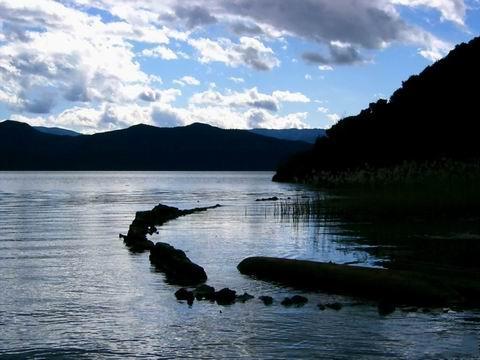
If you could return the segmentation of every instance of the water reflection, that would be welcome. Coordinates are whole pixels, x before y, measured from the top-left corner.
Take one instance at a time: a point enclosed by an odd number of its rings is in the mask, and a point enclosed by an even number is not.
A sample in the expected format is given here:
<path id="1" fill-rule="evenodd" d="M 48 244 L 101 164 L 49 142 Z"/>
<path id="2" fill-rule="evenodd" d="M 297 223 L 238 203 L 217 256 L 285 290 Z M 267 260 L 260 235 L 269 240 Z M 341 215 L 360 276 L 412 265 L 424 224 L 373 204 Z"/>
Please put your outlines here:
<path id="1" fill-rule="evenodd" d="M 311 301 L 304 307 L 287 309 L 277 305 L 266 307 L 258 300 L 223 308 L 207 303 L 197 303 L 191 308 L 177 302 L 173 295 L 176 288 L 165 283 L 163 276 L 151 268 L 147 254 L 130 254 L 118 238 L 118 233 L 126 231 L 136 211 L 150 209 L 159 202 L 182 208 L 223 204 L 223 208 L 178 219 L 162 226 L 153 241 L 165 241 L 184 250 L 193 261 L 203 266 L 209 276 L 209 285 L 227 287 L 257 295 L 269 294 L 278 301 L 297 292 L 241 276 L 235 267 L 243 258 L 253 255 L 279 256 L 327 261 L 372 263 L 375 256 L 350 242 L 352 235 L 335 219 L 321 222 L 273 217 L 275 203 L 255 203 L 255 198 L 275 196 L 285 199 L 317 196 L 310 189 L 295 185 L 270 183 L 271 173 L 0 173 L 0 191 L 0 352 L 24 358 L 58 357 L 93 358 L 144 357 L 209 358 L 214 357 L 281 358 L 361 358 L 478 356 L 478 323 L 462 319 L 480 315 L 473 312 L 458 313 L 408 314 L 397 312 L 387 318 L 380 317 L 374 307 L 368 304 L 353 306 L 356 300 L 325 294 L 306 294 Z M 340 312 L 317 310 L 316 303 L 339 301 L 346 305 Z"/>
<path id="2" fill-rule="evenodd" d="M 478 259 L 480 255 L 480 202 L 477 195 L 468 197 L 464 192 L 458 194 L 447 189 L 436 188 L 421 192 L 416 189 L 404 189 L 393 191 L 382 190 L 344 191 L 324 191 L 311 198 L 297 198 L 284 200 L 274 206 L 273 215 L 283 221 L 290 219 L 294 224 L 317 223 L 319 230 L 323 228 L 330 232 L 329 240 L 342 245 L 349 251 L 356 249 L 362 249 L 375 257 L 377 264 L 389 267 L 414 266 L 438 265 L 478 272 L 479 268 Z"/>

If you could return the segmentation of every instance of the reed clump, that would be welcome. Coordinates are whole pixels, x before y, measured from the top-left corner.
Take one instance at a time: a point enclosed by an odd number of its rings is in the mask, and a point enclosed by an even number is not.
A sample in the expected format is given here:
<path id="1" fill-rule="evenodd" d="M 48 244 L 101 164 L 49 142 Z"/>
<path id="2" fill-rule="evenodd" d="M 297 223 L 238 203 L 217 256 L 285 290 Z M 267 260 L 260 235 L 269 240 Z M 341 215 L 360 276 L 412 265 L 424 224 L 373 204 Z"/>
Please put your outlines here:
<path id="1" fill-rule="evenodd" d="M 428 180 L 421 183 L 396 183 L 389 186 L 350 186 L 320 189 L 316 197 L 304 198 L 300 197 L 276 203 L 275 213 L 284 220 L 290 218 L 293 222 L 312 221 L 329 228 L 336 234 L 342 235 L 342 241 L 350 241 L 369 246 L 367 251 L 378 258 L 388 260 L 384 265 L 405 268 L 421 266 L 426 269 L 446 265 L 458 268 L 480 268 L 478 261 L 480 253 L 480 177 L 477 168 L 470 165 L 453 163 L 448 169 L 448 176 L 439 176 L 444 170 L 434 168 L 422 178 Z M 406 169 L 400 169 L 397 173 L 405 173 Z M 396 171 L 391 169 L 389 174 Z M 456 173 L 450 170 L 457 169 Z"/>
<path id="2" fill-rule="evenodd" d="M 480 183 L 480 161 L 476 159 L 469 161 L 460 161 L 452 159 L 445 158 L 441 159 L 423 162 L 409 161 L 405 161 L 399 165 L 384 167 L 374 167 L 367 164 L 360 168 L 332 171 L 312 170 L 312 173 L 303 182 L 323 187 L 334 188 L 343 187 L 384 187 L 399 186 L 404 187 L 433 185 L 442 187 L 455 186 L 462 184 Z"/>

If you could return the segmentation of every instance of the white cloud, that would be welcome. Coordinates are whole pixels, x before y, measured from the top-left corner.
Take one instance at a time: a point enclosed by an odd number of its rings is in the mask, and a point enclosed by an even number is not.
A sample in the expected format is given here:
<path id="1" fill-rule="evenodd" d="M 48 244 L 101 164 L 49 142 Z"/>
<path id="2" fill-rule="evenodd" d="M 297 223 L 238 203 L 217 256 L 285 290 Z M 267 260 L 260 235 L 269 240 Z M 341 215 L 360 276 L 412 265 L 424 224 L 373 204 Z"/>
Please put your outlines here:
<path id="1" fill-rule="evenodd" d="M 160 90 L 147 87 L 139 94 L 139 99 L 148 102 L 159 102 L 167 104 L 175 101 L 178 97 L 182 95 L 181 91 L 177 89 L 170 89 Z"/>
<path id="2" fill-rule="evenodd" d="M 305 103 L 309 103 L 311 100 L 305 95 L 299 92 L 281 91 L 276 91 L 272 92 L 272 96 L 280 102 L 290 102 Z"/>
<path id="3" fill-rule="evenodd" d="M 319 65 L 318 68 L 321 71 L 333 71 L 333 67 L 329 65 Z"/>
<path id="4" fill-rule="evenodd" d="M 186 53 L 182 51 L 178 51 L 178 53 L 177 53 L 179 57 L 183 59 L 188 60 L 190 59 L 190 56 Z"/>
<path id="5" fill-rule="evenodd" d="M 277 91 L 267 95 L 254 88 L 241 92 L 215 91 L 215 86 L 209 85 L 209 91 L 192 96 L 185 108 L 176 108 L 173 104 L 182 93 L 177 89 L 160 89 L 161 77 L 145 72 L 137 61 L 139 56 L 154 56 L 165 60 L 186 59 L 196 53 L 198 61 L 205 64 L 219 62 L 231 67 L 243 66 L 257 70 L 271 70 L 281 65 L 273 49 L 287 44 L 286 39 L 301 38 L 311 45 L 316 53 L 324 47 L 328 50 L 325 59 L 344 64 L 362 61 L 360 55 L 398 43 L 417 46 L 419 55 L 433 61 L 446 54 L 453 45 L 402 19 L 400 7 L 427 8 L 437 10 L 442 20 L 465 26 L 466 8 L 464 0 L 343 0 L 339 2 L 328 0 L 295 0 L 285 12 L 285 2 L 276 0 L 192 0 L 187 4 L 178 0 L 153 1 L 147 0 L 14 0 L 0 0 L 0 102 L 10 108 L 17 118 L 90 131 L 111 129 L 139 122 L 158 124 L 183 124 L 200 121 L 226 127 L 262 126 L 267 127 L 305 126 L 306 113 L 280 114 L 284 102 L 306 103 L 311 100 L 303 94 L 289 91 Z M 233 30 L 232 38 L 209 39 L 200 28 L 216 22 L 222 23 Z M 86 11 L 90 7 L 101 9 L 111 14 L 108 21 Z M 196 85 L 196 80 L 183 78 L 176 80 L 184 85 Z M 332 71 L 331 63 L 320 63 L 319 70 Z M 327 112 L 330 121 L 338 121 L 339 115 Z M 148 49 L 135 54 L 136 43 Z M 230 77 L 231 82 L 244 83 L 243 78 Z M 171 39 L 175 40 L 175 47 L 170 44 Z"/>
<path id="6" fill-rule="evenodd" d="M 188 28 L 209 25 L 216 22 L 222 22 L 230 26 L 235 34 L 256 37 L 268 37 L 282 41 L 287 35 L 303 38 L 315 43 L 328 45 L 333 41 L 350 44 L 352 53 L 360 49 L 382 49 L 393 43 L 411 43 L 421 46 L 422 50 L 429 45 L 420 42 L 428 32 L 405 21 L 398 10 L 399 7 L 420 7 L 434 9 L 440 13 L 442 20 L 451 21 L 460 25 L 464 24 L 467 8 L 464 0 L 343 0 L 339 2 L 328 0 L 297 0 L 285 10 L 284 2 L 276 0 L 238 0 L 233 2 L 226 0 L 190 0 L 187 5 L 179 0 L 167 0 L 159 2 L 141 0 L 121 2 L 117 0 L 79 0 L 75 2 L 101 8 L 119 17 L 134 28 L 141 27 L 144 38 L 161 40 L 162 36 L 186 41 L 191 34 L 191 30 L 182 31 L 165 28 L 164 24 L 174 27 L 182 27 L 183 23 Z M 413 38 L 420 32 L 424 33 L 418 41 Z M 156 35 L 147 34 L 157 28 Z M 232 62 L 224 59 L 213 61 Z M 131 33 L 131 29 L 125 29 L 126 33 Z"/>
<path id="7" fill-rule="evenodd" d="M 102 111 L 97 109 L 82 107 L 73 107 L 66 110 L 55 116 L 51 115 L 47 117 L 36 117 L 20 115 L 18 114 L 12 115 L 12 120 L 26 122 L 34 126 L 57 126 L 85 133 L 93 133 L 101 129 L 99 127 Z"/>
<path id="8" fill-rule="evenodd" d="M 389 0 L 394 4 L 406 6 L 411 7 L 426 7 L 434 9 L 439 11 L 441 15 L 442 20 L 450 21 L 459 25 L 463 26 L 466 14 L 466 5 L 464 0 Z"/>
<path id="9" fill-rule="evenodd" d="M 329 122 L 334 123 L 338 122 L 341 118 L 339 114 L 331 112 L 330 109 L 324 106 L 321 106 L 317 108 L 317 112 L 318 112 L 325 115 Z M 314 102 L 320 103 L 324 103 L 322 101 L 318 101 L 318 100 Z"/>
<path id="10" fill-rule="evenodd" d="M 200 85 L 200 81 L 197 79 L 191 76 L 185 76 L 180 79 L 173 80 L 173 83 L 177 84 L 181 86 L 184 86 L 188 85 L 192 86 L 196 86 Z"/>
<path id="11" fill-rule="evenodd" d="M 164 46 L 158 45 L 160 46 L 158 46 L 154 48 L 145 49 L 142 51 L 142 55 L 146 57 L 156 57 L 165 60 L 173 60 L 178 59 L 178 56 L 170 49 Z"/>
<path id="12" fill-rule="evenodd" d="M 103 23 L 100 17 L 93 16 L 55 1 L 45 0 L 32 1 L 20 0 L 16 1 L 0 1 L 0 20 L 3 35 L 7 41 L 0 44 L 0 100 L 15 112 L 51 113 L 57 103 L 69 102 L 74 103 L 124 103 L 136 100 L 140 91 L 152 81 L 157 80 L 143 72 L 137 62 L 129 40 L 142 41 L 153 43 L 167 43 L 168 39 L 165 29 L 152 28 L 151 26 L 139 26 L 134 29 L 132 25 L 124 22 L 115 22 Z"/>
<path id="13" fill-rule="evenodd" d="M 285 116 L 274 116 L 270 113 L 260 109 L 253 109 L 248 111 L 245 115 L 247 119 L 247 128 L 268 128 L 272 129 L 293 128 L 305 128 L 309 127 L 304 123 L 308 115 L 306 112 L 289 114 Z"/>
<path id="14" fill-rule="evenodd" d="M 253 88 L 242 92 L 227 92 L 226 95 L 212 89 L 199 93 L 193 95 L 190 100 L 190 104 L 205 106 L 205 105 L 238 108 L 259 108 L 271 111 L 278 111 L 280 105 L 278 99 L 271 95 L 265 94 L 258 92 L 257 88 Z"/>
<path id="15" fill-rule="evenodd" d="M 144 123 L 159 126 L 182 126 L 197 122 L 205 123 L 224 128 L 231 128 L 246 129 L 255 127 L 270 128 L 304 128 L 309 127 L 306 123 L 307 113 L 303 112 L 283 114 L 277 114 L 282 102 L 298 101 L 302 102 L 306 101 L 300 94 L 283 91 L 276 92 L 276 96 L 261 93 L 255 88 L 241 92 L 233 92 L 222 94 L 211 89 L 204 92 L 193 95 L 186 107 L 180 108 L 173 105 L 174 100 L 182 93 L 177 89 L 158 90 L 147 88 L 139 96 L 144 103 L 114 104 L 104 103 L 96 107 L 74 107 L 64 111 L 60 114 L 41 117 L 18 115 L 12 118 L 35 125 L 52 126 L 59 126 L 87 133 L 110 130 L 127 127 L 139 123 Z"/>
<path id="16" fill-rule="evenodd" d="M 422 47 L 418 49 L 418 53 L 425 58 L 433 62 L 438 60 L 446 55 L 453 47 L 453 45 L 449 43 L 439 39 L 432 35 L 428 33 L 418 30 L 418 32 L 416 33 L 409 34 L 410 38 L 408 40 L 413 44 L 418 44 L 422 46 Z"/>
<path id="17" fill-rule="evenodd" d="M 239 108 L 238 107 L 254 108 L 266 110 L 274 112 L 278 111 L 282 103 L 286 102 L 305 103 L 311 102 L 309 98 L 303 94 L 298 92 L 282 91 L 277 90 L 269 94 L 260 93 L 256 87 L 240 92 L 227 92 L 225 95 L 217 91 L 211 90 L 195 94 L 191 97 L 190 102 L 191 104 L 200 105 L 213 105 Z"/>
<path id="18" fill-rule="evenodd" d="M 329 119 L 328 120 L 334 123 L 338 122 L 341 118 L 340 115 L 339 115 L 335 113 L 330 113 L 332 114 L 328 114 L 325 116 Z"/>
<path id="19" fill-rule="evenodd" d="M 199 55 L 199 61 L 203 63 L 220 62 L 232 67 L 237 67 L 241 65 L 249 67 L 258 70 L 270 70 L 280 65 L 280 61 L 276 58 L 272 49 L 267 47 L 257 39 L 244 36 L 240 38 L 239 43 L 233 43 L 230 39 L 222 38 L 216 41 L 207 38 L 193 39 L 189 39 L 189 44 L 197 50 Z"/>
<path id="20" fill-rule="evenodd" d="M 312 76 L 309 74 L 305 74 L 304 78 L 306 79 L 304 80 L 312 80 Z"/>
<path id="21" fill-rule="evenodd" d="M 139 94 L 139 98 L 144 101 L 150 102 L 154 102 L 160 100 L 161 96 L 159 92 L 157 90 L 150 88 L 146 88 Z"/>
<path id="22" fill-rule="evenodd" d="M 246 81 L 243 78 L 239 77 L 229 77 L 229 81 L 230 80 L 233 82 L 238 84 L 239 83 L 243 83 Z"/>

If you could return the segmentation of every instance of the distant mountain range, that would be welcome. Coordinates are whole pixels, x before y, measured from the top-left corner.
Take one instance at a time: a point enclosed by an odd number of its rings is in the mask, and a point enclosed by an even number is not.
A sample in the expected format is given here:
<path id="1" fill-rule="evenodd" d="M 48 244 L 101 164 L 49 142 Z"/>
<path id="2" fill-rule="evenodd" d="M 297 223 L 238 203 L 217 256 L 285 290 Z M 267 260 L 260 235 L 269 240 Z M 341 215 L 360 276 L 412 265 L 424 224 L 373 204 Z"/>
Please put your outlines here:
<path id="1" fill-rule="evenodd" d="M 35 126 L 33 128 L 43 133 L 54 135 L 67 136 L 76 136 L 83 135 L 79 133 L 74 131 L 61 128 L 57 127 L 49 127 Z"/>
<path id="2" fill-rule="evenodd" d="M 327 179 L 333 174 L 355 170 L 394 166 L 407 162 L 429 162 L 447 158 L 454 160 L 478 161 L 480 157 L 480 112 L 477 86 L 480 82 L 480 36 L 468 42 L 458 45 L 446 57 L 427 67 L 418 75 L 411 76 L 388 100 L 380 100 L 371 104 L 357 115 L 345 118 L 328 130 L 326 137 L 319 139 L 311 150 L 293 157 L 279 169 L 274 179 L 278 181 L 308 181 L 312 177 L 318 179 L 322 172 Z"/>
<path id="3" fill-rule="evenodd" d="M 302 141 L 314 144 L 318 137 L 324 137 L 327 131 L 323 129 L 253 129 L 248 131 L 256 134 L 280 139 L 296 141 Z"/>
<path id="4" fill-rule="evenodd" d="M 0 170 L 274 170 L 281 162 L 294 153 L 307 150 L 312 145 L 305 142 L 283 140 L 256 134 L 246 130 L 226 130 L 198 123 L 183 127 L 169 128 L 161 128 L 145 125 L 137 125 L 123 130 L 87 135 L 72 134 L 61 129 L 36 129 L 27 124 L 13 121 L 0 122 Z"/>
<path id="5" fill-rule="evenodd" d="M 295 141 L 302 141 L 314 144 L 317 138 L 325 136 L 325 129 L 252 129 L 247 131 L 249 131 L 256 134 L 279 139 Z M 56 127 L 44 127 L 38 126 L 33 128 L 37 130 L 49 134 L 67 136 L 77 136 L 82 134 L 74 131 Z"/>

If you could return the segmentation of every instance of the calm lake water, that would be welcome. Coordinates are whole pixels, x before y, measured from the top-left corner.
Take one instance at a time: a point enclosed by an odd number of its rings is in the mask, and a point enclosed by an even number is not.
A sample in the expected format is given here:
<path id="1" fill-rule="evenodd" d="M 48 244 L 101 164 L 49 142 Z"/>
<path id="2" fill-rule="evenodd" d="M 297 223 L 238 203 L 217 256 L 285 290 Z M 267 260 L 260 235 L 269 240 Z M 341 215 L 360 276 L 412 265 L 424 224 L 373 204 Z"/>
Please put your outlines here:
<path id="1" fill-rule="evenodd" d="M 376 260 L 351 242 L 336 222 L 294 221 L 276 216 L 273 202 L 255 202 L 255 198 L 277 196 L 283 199 L 316 196 L 312 191 L 300 185 L 271 183 L 271 173 L 133 172 L 103 173 L 0 173 L 0 358 L 111 358 L 128 357 L 151 358 L 254 358 L 277 359 L 308 358 L 346 359 L 379 358 L 470 358 L 479 356 L 480 313 L 469 311 L 461 312 L 405 313 L 398 310 L 388 317 L 381 317 L 373 305 L 349 298 L 323 294 L 306 294 L 310 301 L 303 308 L 284 308 L 277 303 L 284 297 L 302 293 L 242 276 L 235 267 L 246 256 L 263 255 L 346 263 L 353 261 L 368 265 Z M 267 308 L 256 299 L 244 304 L 222 307 L 206 302 L 197 302 L 191 307 L 176 301 L 173 294 L 179 288 L 165 283 L 163 275 L 152 270 L 147 254 L 131 254 L 118 237 L 119 232 L 126 233 L 136 211 L 149 210 L 159 203 L 184 208 L 222 204 L 220 208 L 174 220 L 162 226 L 152 240 L 167 242 L 186 251 L 191 259 L 205 268 L 211 286 L 230 288 L 255 295 L 272 295 L 278 302 Z M 341 311 L 318 311 L 316 303 L 338 301 L 345 305 Z"/>

